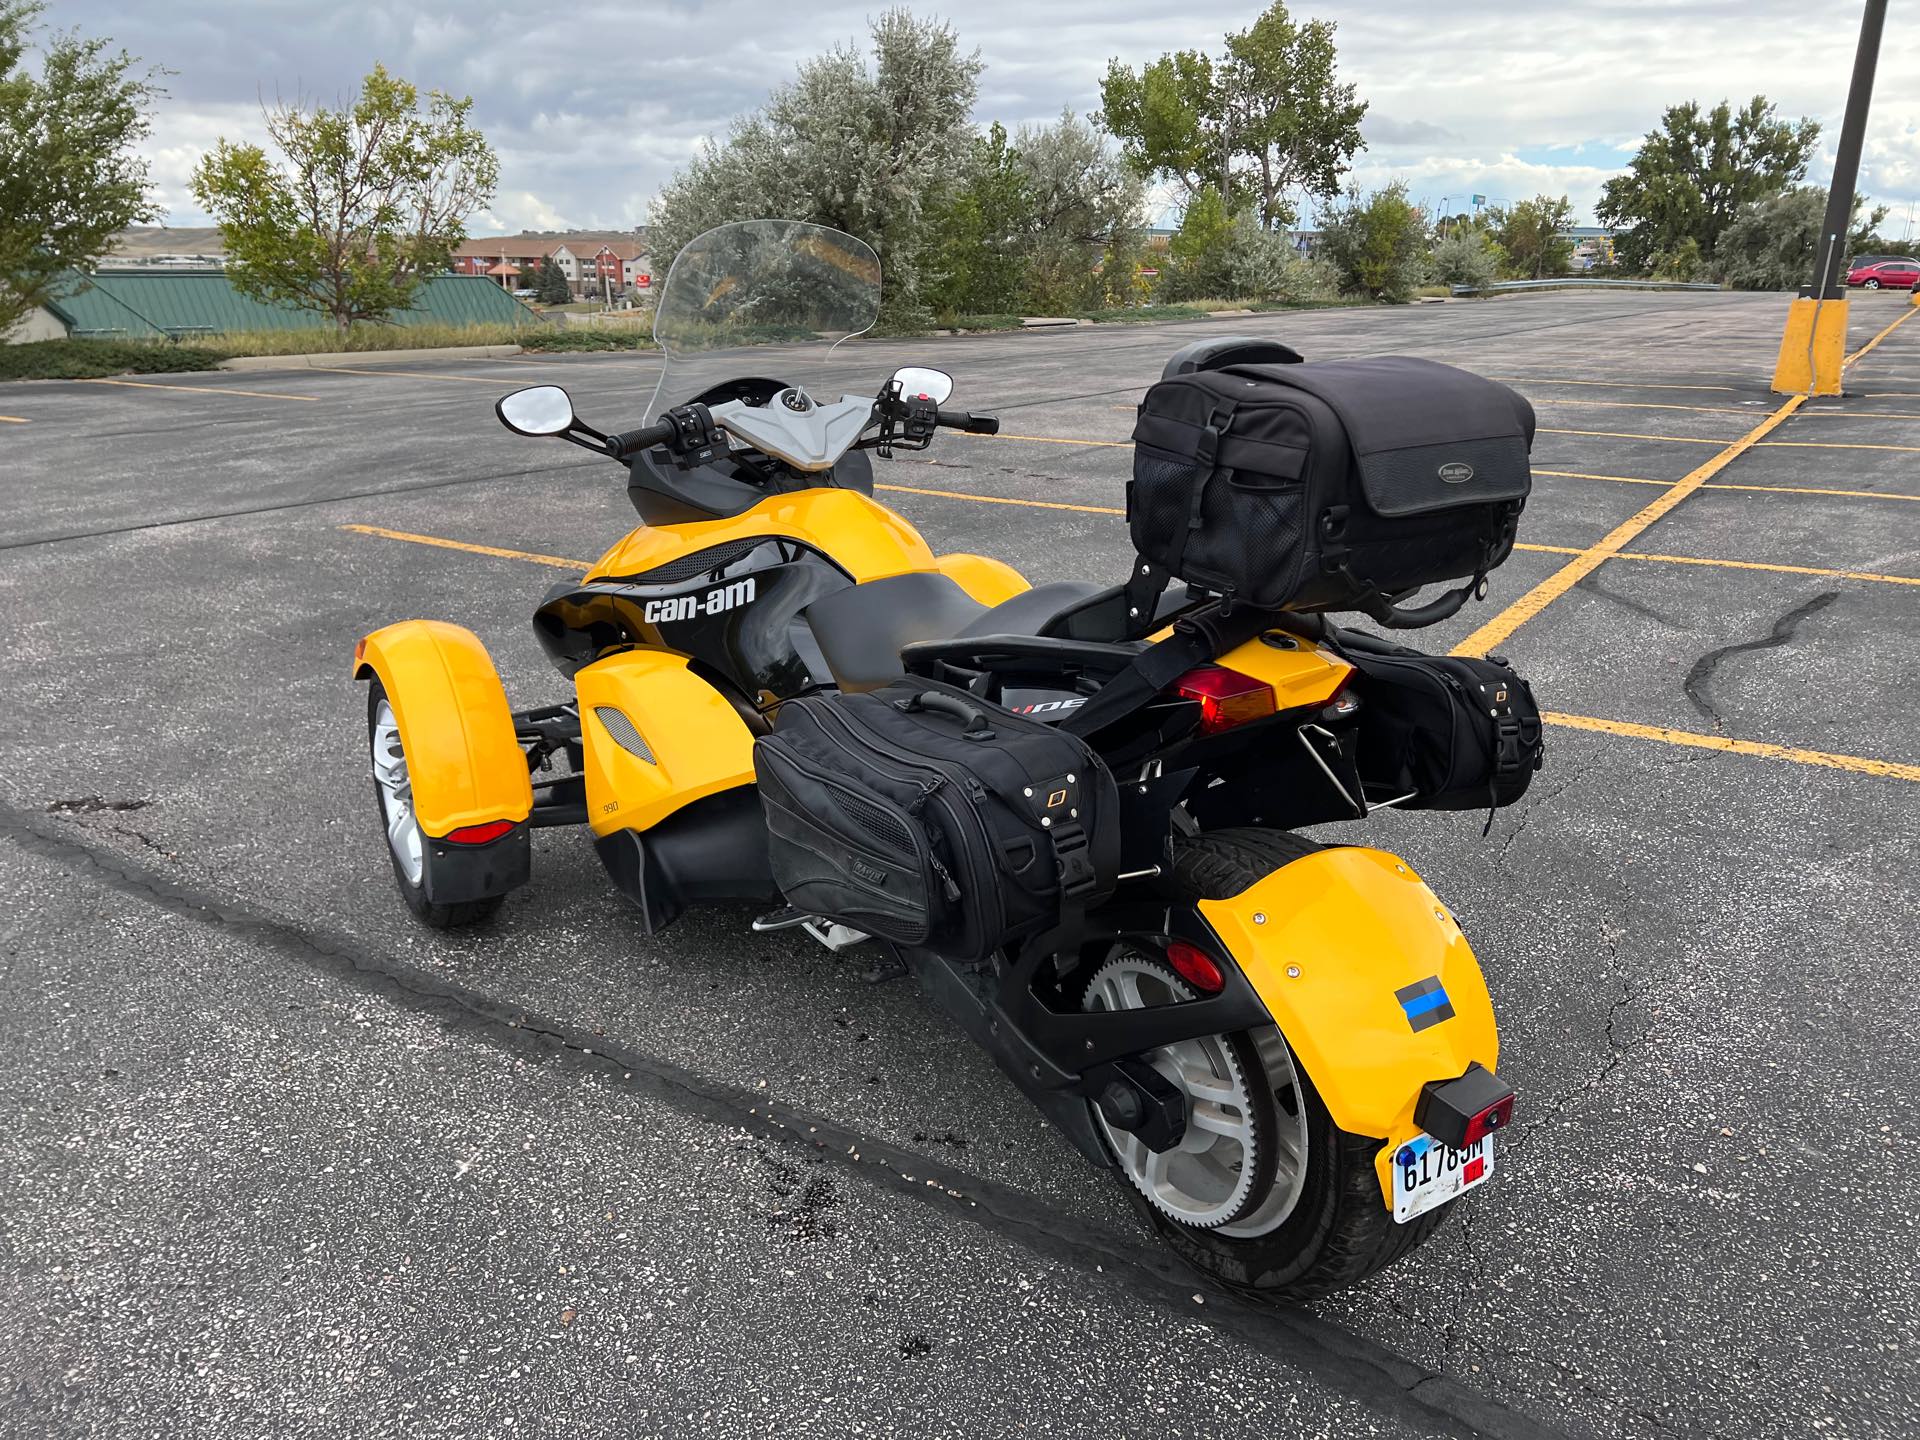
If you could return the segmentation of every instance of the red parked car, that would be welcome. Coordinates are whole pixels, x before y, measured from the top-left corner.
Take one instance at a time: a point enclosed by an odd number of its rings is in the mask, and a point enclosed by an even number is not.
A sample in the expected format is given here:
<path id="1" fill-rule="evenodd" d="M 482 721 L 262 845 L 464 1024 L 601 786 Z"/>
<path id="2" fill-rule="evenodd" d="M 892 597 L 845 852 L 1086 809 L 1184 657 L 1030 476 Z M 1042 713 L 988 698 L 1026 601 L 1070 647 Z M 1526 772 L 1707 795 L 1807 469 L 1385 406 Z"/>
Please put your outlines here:
<path id="1" fill-rule="evenodd" d="M 1849 271 L 1847 282 L 1849 286 L 1871 289 L 1913 289 L 1920 280 L 1920 261 L 1902 258 L 1867 264 L 1858 263 Z"/>

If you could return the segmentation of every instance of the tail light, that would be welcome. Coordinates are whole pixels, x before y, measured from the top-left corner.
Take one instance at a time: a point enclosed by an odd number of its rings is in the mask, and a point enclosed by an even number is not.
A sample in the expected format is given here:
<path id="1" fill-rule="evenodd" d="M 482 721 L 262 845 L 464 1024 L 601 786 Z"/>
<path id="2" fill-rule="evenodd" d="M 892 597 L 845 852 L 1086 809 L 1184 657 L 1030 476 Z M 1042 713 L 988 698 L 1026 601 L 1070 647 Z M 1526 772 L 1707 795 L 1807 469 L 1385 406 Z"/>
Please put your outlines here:
<path id="1" fill-rule="evenodd" d="M 1428 1082 L 1415 1105 L 1414 1122 L 1436 1139 L 1458 1150 L 1510 1125 L 1515 1098 L 1513 1090 L 1478 1062 L 1473 1062 L 1464 1075 L 1446 1082 Z"/>
<path id="2" fill-rule="evenodd" d="M 1278 711 L 1276 698 L 1271 686 L 1252 677 L 1220 666 L 1208 665 L 1189 671 L 1175 682 L 1174 688 L 1179 697 L 1197 702 L 1201 708 L 1200 728 L 1203 734 L 1217 734 L 1246 723 L 1273 715 Z"/>
<path id="3" fill-rule="evenodd" d="M 514 822 L 505 819 L 461 827 L 451 830 L 445 838 L 447 842 L 464 845 L 483 845 L 495 840 L 512 830 Z"/>
<path id="4" fill-rule="evenodd" d="M 1166 950 L 1167 959 L 1176 972 L 1203 993 L 1214 994 L 1223 989 L 1226 980 L 1217 963 L 1197 947 L 1187 942 L 1175 940 L 1169 943 Z"/>

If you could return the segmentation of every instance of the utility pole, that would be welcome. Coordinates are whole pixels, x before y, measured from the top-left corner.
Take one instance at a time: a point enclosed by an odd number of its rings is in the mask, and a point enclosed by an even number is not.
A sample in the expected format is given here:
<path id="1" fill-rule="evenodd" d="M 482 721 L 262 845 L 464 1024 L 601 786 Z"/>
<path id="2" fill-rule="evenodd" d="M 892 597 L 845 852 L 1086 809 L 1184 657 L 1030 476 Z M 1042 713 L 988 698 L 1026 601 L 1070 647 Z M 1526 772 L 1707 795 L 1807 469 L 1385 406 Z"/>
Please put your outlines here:
<path id="1" fill-rule="evenodd" d="M 1826 212 L 1816 246 L 1812 279 L 1792 302 L 1776 365 L 1772 388 L 1778 394 L 1840 395 L 1846 342 L 1848 300 L 1839 267 L 1844 260 L 1861 151 L 1886 11 L 1886 0 L 1866 0 Z"/>
<path id="2" fill-rule="evenodd" d="M 1849 94 L 1839 139 L 1835 166 L 1811 284 L 1800 292 L 1804 296 L 1832 298 L 1844 295 L 1844 277 L 1837 272 L 1845 257 L 1862 146 L 1886 12 L 1886 0 L 1866 0 Z"/>

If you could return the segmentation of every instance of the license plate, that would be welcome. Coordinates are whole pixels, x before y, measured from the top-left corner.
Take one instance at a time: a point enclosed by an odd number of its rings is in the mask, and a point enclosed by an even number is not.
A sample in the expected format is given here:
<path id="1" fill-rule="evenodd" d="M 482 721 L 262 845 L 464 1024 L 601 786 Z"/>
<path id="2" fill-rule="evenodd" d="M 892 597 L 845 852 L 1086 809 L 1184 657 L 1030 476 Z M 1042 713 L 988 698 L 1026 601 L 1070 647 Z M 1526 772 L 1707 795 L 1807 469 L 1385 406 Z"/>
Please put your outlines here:
<path id="1" fill-rule="evenodd" d="M 1392 1157 L 1394 1221 L 1404 1224 L 1486 1182 L 1495 1170 L 1493 1137 L 1484 1137 L 1457 1151 L 1423 1133 L 1402 1144 Z"/>

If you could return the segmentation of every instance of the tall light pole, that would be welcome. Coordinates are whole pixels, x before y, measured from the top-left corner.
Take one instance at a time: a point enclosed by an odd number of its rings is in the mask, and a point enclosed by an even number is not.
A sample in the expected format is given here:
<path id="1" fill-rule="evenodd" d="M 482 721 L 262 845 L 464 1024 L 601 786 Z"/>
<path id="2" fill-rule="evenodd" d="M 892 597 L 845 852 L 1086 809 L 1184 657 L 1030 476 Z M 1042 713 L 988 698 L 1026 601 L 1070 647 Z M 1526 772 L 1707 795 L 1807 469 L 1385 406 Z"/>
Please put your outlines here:
<path id="1" fill-rule="evenodd" d="M 1860 157 L 1886 11 L 1886 0 L 1866 0 L 1826 211 L 1817 241 L 1812 279 L 1791 305 L 1771 387 L 1778 393 L 1839 394 L 1845 353 L 1848 303 L 1840 266 L 1844 260 Z"/>

